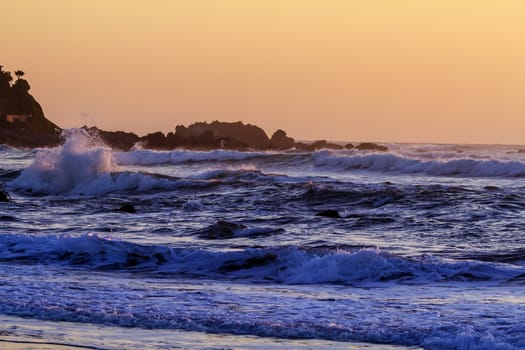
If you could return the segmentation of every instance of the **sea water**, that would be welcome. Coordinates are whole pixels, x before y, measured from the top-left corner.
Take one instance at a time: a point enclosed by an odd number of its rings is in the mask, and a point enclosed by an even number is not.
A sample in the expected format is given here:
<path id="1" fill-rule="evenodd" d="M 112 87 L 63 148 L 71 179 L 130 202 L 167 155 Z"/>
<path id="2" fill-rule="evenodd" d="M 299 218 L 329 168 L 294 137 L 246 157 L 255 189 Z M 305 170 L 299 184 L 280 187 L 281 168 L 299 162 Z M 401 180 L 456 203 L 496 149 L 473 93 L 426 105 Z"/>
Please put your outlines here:
<path id="1" fill-rule="evenodd" d="M 390 144 L 388 152 L 348 150 L 245 152 L 227 150 L 203 151 L 156 151 L 137 148 L 127 152 L 114 152 L 80 131 L 71 132 L 63 146 L 51 149 L 16 149 L 0 145 L 0 177 L 13 201 L 0 204 L 0 346 L 23 347 L 28 344 L 101 348 L 299 348 L 332 347 L 360 349 L 409 347 L 431 349 L 525 349 L 525 152 L 521 146 Z M 325 210 L 337 210 L 341 219 L 316 215 Z M 118 211 L 123 204 L 132 204 L 137 213 Z"/>

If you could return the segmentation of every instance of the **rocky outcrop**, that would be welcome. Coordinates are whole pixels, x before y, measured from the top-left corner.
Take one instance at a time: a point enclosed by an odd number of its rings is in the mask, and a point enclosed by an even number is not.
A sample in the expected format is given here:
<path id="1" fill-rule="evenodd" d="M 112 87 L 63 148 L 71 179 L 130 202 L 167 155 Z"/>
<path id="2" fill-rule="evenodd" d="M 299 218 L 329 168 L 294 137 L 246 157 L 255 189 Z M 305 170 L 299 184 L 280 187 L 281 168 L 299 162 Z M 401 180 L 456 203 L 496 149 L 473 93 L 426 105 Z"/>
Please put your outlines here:
<path id="1" fill-rule="evenodd" d="M 127 203 L 123 205 L 117 210 L 121 212 L 132 213 L 136 213 L 136 209 L 135 208 L 132 204 L 128 203 Z"/>
<path id="2" fill-rule="evenodd" d="M 246 226 L 242 224 L 220 220 L 219 219 L 216 223 L 198 232 L 198 234 L 201 238 L 210 239 L 223 239 L 234 238 L 236 233 L 246 228 Z"/>
<path id="3" fill-rule="evenodd" d="M 388 147 L 374 143 L 368 142 L 364 142 L 366 143 L 361 143 L 355 147 L 356 149 L 360 150 L 364 150 L 383 151 L 388 151 Z"/>
<path id="4" fill-rule="evenodd" d="M 81 128 L 85 130 L 91 135 L 98 138 L 105 144 L 110 147 L 114 149 L 126 151 L 130 149 L 142 139 L 140 137 L 133 133 L 121 131 L 105 131 L 100 129 L 96 127 L 89 127 L 85 126 Z"/>
<path id="5" fill-rule="evenodd" d="M 144 147 L 154 149 L 163 149 L 167 148 L 166 141 L 166 137 L 163 133 L 159 131 L 160 132 L 156 132 L 148 134 L 140 139 Z"/>
<path id="6" fill-rule="evenodd" d="M 326 211 L 322 211 L 316 214 L 316 216 L 332 218 L 342 218 L 338 211 L 336 210 L 324 210 Z"/>
<path id="7" fill-rule="evenodd" d="M 292 138 L 287 136 L 286 132 L 280 129 L 279 128 L 272 136 L 270 140 L 270 149 L 285 150 L 290 149 L 295 147 L 295 140 Z"/>
<path id="8" fill-rule="evenodd" d="M 211 123 L 196 123 L 186 127 L 180 125 L 176 127 L 175 136 L 177 146 L 194 147 L 205 147 L 239 149 L 251 148 L 252 149 L 265 149 L 269 147 L 270 141 L 264 130 L 254 125 L 238 122 L 232 123 L 215 121 Z"/>
<path id="9" fill-rule="evenodd" d="M 240 262 L 236 263 L 230 263 L 228 262 L 219 269 L 225 272 L 230 272 L 253 268 L 263 266 L 276 261 L 278 256 L 269 253 L 262 256 L 251 257 Z"/>
<path id="10" fill-rule="evenodd" d="M 3 185 L 0 185 L 0 202 L 10 202 L 11 198 L 9 194 L 3 187 Z"/>
<path id="11" fill-rule="evenodd" d="M 343 149 L 343 146 L 333 143 L 328 142 L 325 140 L 320 140 L 314 142 L 310 144 L 301 143 L 299 142 L 294 145 L 298 149 L 308 151 L 314 151 L 324 149 L 331 149 L 338 150 Z"/>
<path id="12" fill-rule="evenodd" d="M 294 149 L 308 151 L 314 151 L 322 149 L 349 149 L 383 151 L 388 151 L 387 147 L 373 143 L 361 143 L 355 147 L 349 143 L 345 146 L 323 140 L 307 143 L 296 142 L 281 129 L 277 130 L 270 140 L 264 130 L 257 126 L 240 122 L 223 122 L 215 121 L 211 123 L 203 122 L 195 123 L 187 127 L 180 125 L 176 127 L 175 132 L 170 132 L 166 135 L 160 131 L 148 134 L 142 137 L 130 132 L 118 131 L 107 131 L 94 127 L 82 127 L 111 148 L 127 151 L 138 143 L 147 148 L 165 150 L 180 148 L 208 150 L 212 149 L 261 150 L 273 149 L 278 150 Z M 29 92 L 30 86 L 27 80 L 23 79 L 24 73 L 20 71 L 15 72 L 18 78 L 14 83 L 10 72 L 3 71 L 0 65 L 0 144 L 5 144 L 17 147 L 50 147 L 59 145 L 64 141 L 61 129 L 46 118 L 40 105 Z"/>

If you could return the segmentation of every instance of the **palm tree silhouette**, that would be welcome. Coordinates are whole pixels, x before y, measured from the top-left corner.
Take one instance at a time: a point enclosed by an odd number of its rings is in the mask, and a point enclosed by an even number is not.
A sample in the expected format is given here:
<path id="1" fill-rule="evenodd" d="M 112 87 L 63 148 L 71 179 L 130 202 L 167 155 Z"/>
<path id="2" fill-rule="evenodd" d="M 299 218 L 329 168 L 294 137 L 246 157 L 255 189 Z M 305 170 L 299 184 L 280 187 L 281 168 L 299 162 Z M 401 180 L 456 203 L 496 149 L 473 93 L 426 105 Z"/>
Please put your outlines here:
<path id="1" fill-rule="evenodd" d="M 21 77 L 25 75 L 25 72 L 21 71 L 22 70 L 18 70 L 13 73 L 17 76 L 17 80 L 21 78 Z"/>

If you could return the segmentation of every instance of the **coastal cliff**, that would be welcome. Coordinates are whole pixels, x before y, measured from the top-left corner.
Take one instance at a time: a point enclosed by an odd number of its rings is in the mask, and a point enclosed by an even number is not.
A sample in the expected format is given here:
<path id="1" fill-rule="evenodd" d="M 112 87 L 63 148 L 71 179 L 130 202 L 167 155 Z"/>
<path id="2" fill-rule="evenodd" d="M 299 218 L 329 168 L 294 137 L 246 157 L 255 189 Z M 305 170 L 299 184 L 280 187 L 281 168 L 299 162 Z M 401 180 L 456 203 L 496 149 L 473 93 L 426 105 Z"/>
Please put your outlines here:
<path id="1" fill-rule="evenodd" d="M 56 125 L 45 117 L 41 106 L 29 92 L 30 88 L 29 82 L 21 77 L 25 74 L 21 71 L 15 71 L 18 79 L 12 83 L 13 79 L 10 72 L 4 72 L 0 65 L 0 144 L 6 144 L 18 147 L 33 147 L 56 146 L 62 142 L 61 135 L 62 130 Z"/>

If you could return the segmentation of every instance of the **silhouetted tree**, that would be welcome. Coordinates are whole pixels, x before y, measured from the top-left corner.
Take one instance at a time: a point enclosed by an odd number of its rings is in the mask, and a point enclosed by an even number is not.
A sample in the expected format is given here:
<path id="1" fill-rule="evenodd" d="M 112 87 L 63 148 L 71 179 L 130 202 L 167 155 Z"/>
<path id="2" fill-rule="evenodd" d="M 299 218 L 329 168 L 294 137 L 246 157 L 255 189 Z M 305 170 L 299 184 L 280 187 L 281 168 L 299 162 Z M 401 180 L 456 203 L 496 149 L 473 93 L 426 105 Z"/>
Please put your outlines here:
<path id="1" fill-rule="evenodd" d="M 29 90 L 30 90 L 30 86 L 27 80 L 19 78 L 13 85 L 11 89 L 14 95 L 27 95 Z"/>
<path id="2" fill-rule="evenodd" d="M 20 71 L 22 70 L 18 70 L 13 73 L 17 76 L 17 79 L 19 79 L 26 74 L 24 73 L 26 72 Z"/>

